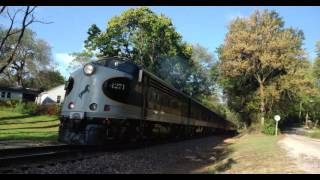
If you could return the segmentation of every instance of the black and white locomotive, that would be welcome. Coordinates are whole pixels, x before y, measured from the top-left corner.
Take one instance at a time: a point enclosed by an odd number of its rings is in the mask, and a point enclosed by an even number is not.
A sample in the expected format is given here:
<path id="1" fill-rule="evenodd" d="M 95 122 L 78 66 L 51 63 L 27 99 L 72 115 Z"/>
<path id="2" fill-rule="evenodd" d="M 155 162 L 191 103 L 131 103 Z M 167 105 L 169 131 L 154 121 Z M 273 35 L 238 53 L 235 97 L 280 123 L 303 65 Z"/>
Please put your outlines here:
<path id="1" fill-rule="evenodd" d="M 111 58 L 106 58 L 86 64 L 85 66 L 72 73 L 65 86 L 66 94 L 60 116 L 59 141 L 69 144 L 94 145 L 99 145 L 104 144 L 110 140 L 115 140 L 128 141 L 147 138 L 152 138 L 157 136 L 174 137 L 185 137 L 210 134 L 216 132 L 220 132 L 235 131 L 235 125 L 199 103 L 195 100 L 169 85 L 165 82 L 127 59 L 113 57 Z"/>

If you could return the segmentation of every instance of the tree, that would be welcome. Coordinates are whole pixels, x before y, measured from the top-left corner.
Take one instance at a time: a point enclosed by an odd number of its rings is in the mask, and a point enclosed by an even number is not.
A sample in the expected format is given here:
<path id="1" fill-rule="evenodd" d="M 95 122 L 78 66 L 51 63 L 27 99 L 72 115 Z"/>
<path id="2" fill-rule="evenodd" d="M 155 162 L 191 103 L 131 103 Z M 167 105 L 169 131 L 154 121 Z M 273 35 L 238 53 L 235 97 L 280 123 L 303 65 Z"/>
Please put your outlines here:
<path id="1" fill-rule="evenodd" d="M 51 64 L 52 60 L 51 53 L 51 49 L 49 45 L 44 41 L 40 39 L 35 39 L 35 33 L 29 29 L 26 29 L 19 45 L 15 54 L 15 58 L 13 59 L 11 63 L 4 72 L 4 76 L 11 84 L 15 84 L 16 86 L 20 86 L 25 87 L 25 81 L 32 77 L 37 77 L 40 70 L 41 71 L 51 69 Z M 8 46 L 14 46 L 18 38 L 16 34 L 8 38 L 7 43 Z"/>
<path id="2" fill-rule="evenodd" d="M 93 55 L 99 56 L 119 56 L 131 58 L 137 63 L 143 65 L 150 70 L 160 57 L 165 56 L 172 57 L 177 56 L 188 59 L 190 55 L 191 51 L 185 52 L 187 47 L 182 42 L 182 38 L 180 34 L 176 32 L 171 20 L 163 15 L 157 15 L 148 8 L 144 7 L 134 9 L 130 9 L 124 12 L 119 16 L 114 16 L 108 23 L 107 31 L 102 31 L 94 24 L 88 29 L 88 37 L 85 43 L 86 50 L 92 52 L 99 51 Z"/>
<path id="3" fill-rule="evenodd" d="M 316 54 L 317 56 L 315 60 L 314 67 L 314 71 L 313 69 L 314 75 L 318 80 L 318 87 L 320 87 L 320 42 L 319 40 L 316 44 Z"/>
<path id="4" fill-rule="evenodd" d="M 3 13 L 6 7 L 7 6 L 0 6 L 0 14 Z"/>
<path id="5" fill-rule="evenodd" d="M 71 70 L 76 69 L 91 61 L 93 61 L 95 56 L 99 56 L 99 53 L 97 53 L 98 44 L 98 38 L 101 34 L 101 30 L 98 28 L 96 24 L 93 24 L 88 30 L 87 35 L 88 33 L 88 36 L 86 40 L 84 42 L 84 47 L 85 49 L 81 52 L 72 53 L 71 55 L 74 57 L 74 60 L 70 63 L 68 68 Z"/>
<path id="6" fill-rule="evenodd" d="M 116 56 L 126 57 L 132 60 L 171 84 L 177 88 L 180 89 L 193 96 L 197 96 L 204 92 L 209 94 L 208 81 L 199 62 L 194 61 L 196 57 L 192 57 L 193 50 L 192 46 L 182 41 L 182 37 L 175 29 L 170 19 L 162 15 L 158 15 L 145 7 L 130 9 L 124 12 L 119 16 L 115 16 L 109 20 L 106 31 L 103 31 L 94 24 L 88 29 L 88 37 L 84 44 L 85 50 L 79 53 L 72 53 L 75 57 L 73 64 L 81 64 L 89 62 L 93 60 L 97 57 L 107 56 L 111 57 Z"/>
<path id="7" fill-rule="evenodd" d="M 59 71 L 43 70 L 39 72 L 37 77 L 33 77 L 28 79 L 25 84 L 26 84 L 27 87 L 39 89 L 43 91 L 50 89 L 57 86 L 61 85 L 65 83 L 65 79 L 61 74 Z"/>
<path id="8" fill-rule="evenodd" d="M 311 102 L 317 100 L 315 99 L 319 96 L 319 92 L 316 88 L 316 82 L 313 76 L 312 71 L 312 67 L 309 61 L 305 60 L 306 61 L 297 61 L 290 66 L 287 71 L 285 75 L 280 76 L 276 78 L 270 83 L 266 89 L 266 102 L 269 112 L 274 112 L 282 114 L 283 117 L 290 117 L 291 120 L 296 119 L 303 119 L 303 110 L 305 115 L 308 111 L 310 115 L 315 113 L 316 109 L 314 108 L 316 104 Z M 282 121 L 282 123 L 286 121 Z"/>
<path id="9" fill-rule="evenodd" d="M 193 63 L 193 66 L 188 68 L 191 70 L 192 74 L 192 80 L 189 85 L 192 89 L 191 92 L 193 92 L 194 97 L 198 98 L 199 99 L 209 98 L 209 99 L 216 98 L 214 91 L 218 88 L 216 84 L 216 79 L 212 78 L 210 75 L 212 67 L 216 65 L 217 62 L 213 55 L 214 54 L 209 53 L 207 49 L 198 44 L 192 46 L 192 52 L 191 59 Z M 208 96 L 215 96 L 210 98 L 208 97 Z"/>
<path id="10" fill-rule="evenodd" d="M 1 27 L 0 30 L 1 31 L 0 36 L 0 42 L 1 40 L 0 47 L 0 74 L 2 74 L 7 67 L 11 64 L 14 58 L 25 32 L 26 28 L 35 22 L 38 22 L 45 23 L 37 20 L 36 19 L 34 15 L 34 11 L 36 7 L 33 7 L 27 6 L 24 11 L 23 7 L 22 9 L 14 10 L 13 12 L 9 10 L 9 8 L 5 6 L 1 6 L 0 13 L 1 14 L 3 14 L 6 10 L 6 13 L 5 17 L 10 20 L 9 21 L 9 27 L 4 31 Z M 9 38 L 13 36 L 14 35 L 18 35 L 15 44 L 10 44 L 10 46 L 9 47 L 7 43 Z M 14 25 L 20 14 L 22 14 L 21 17 L 22 20 L 20 28 L 14 28 Z M 2 23 L 1 26 L 3 26 Z"/>
<path id="11" fill-rule="evenodd" d="M 255 11 L 249 18 L 238 18 L 231 22 L 228 28 L 230 30 L 227 34 L 223 45 L 220 46 L 219 53 L 221 74 L 225 79 L 225 85 L 229 84 L 231 88 L 236 88 L 235 95 L 244 91 L 256 92 L 258 90 L 257 96 L 249 97 L 250 101 L 259 101 L 260 105 L 261 126 L 264 124 L 264 120 L 266 108 L 266 103 L 265 86 L 276 78 L 284 74 L 288 71 L 287 67 L 292 63 L 304 59 L 304 52 L 301 46 L 304 38 L 302 31 L 284 27 L 284 22 L 277 12 L 265 10 L 263 11 Z M 240 88 L 249 88 L 244 90 Z"/>
<path id="12" fill-rule="evenodd" d="M 320 41 L 317 41 L 316 44 L 316 58 L 313 65 L 313 69 L 312 70 L 313 74 L 312 74 L 315 79 L 315 84 L 317 91 L 319 94 L 320 93 Z M 320 115 L 319 113 L 320 111 L 319 106 L 320 108 L 320 96 L 318 93 L 317 97 L 316 95 L 311 101 L 313 101 L 313 108 L 310 108 L 316 113 L 312 113 L 314 114 L 314 119 L 316 119 L 315 127 L 316 126 L 317 126 L 319 119 L 318 119 Z M 308 101 L 310 102 L 310 100 Z"/>

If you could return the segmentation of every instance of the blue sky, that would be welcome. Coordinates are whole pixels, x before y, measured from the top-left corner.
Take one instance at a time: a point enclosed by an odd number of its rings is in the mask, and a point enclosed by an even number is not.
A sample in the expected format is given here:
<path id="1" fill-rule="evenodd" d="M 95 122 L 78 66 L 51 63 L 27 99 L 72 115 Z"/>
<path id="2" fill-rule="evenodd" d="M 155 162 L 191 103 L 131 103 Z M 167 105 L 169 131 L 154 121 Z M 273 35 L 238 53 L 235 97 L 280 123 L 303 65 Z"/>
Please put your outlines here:
<path id="1" fill-rule="evenodd" d="M 311 60 L 315 58 L 315 42 L 320 39 L 320 7 L 274 7 L 256 7 L 252 6 L 248 7 L 238 7 L 234 6 L 226 7 L 200 7 L 202 6 L 194 7 L 187 6 L 181 7 L 163 7 L 157 6 L 150 8 L 157 13 L 162 13 L 171 18 L 176 30 L 182 34 L 184 41 L 195 44 L 198 43 L 207 48 L 210 52 L 214 53 L 217 47 L 223 43 L 224 37 L 227 31 L 227 26 L 230 20 L 238 16 L 249 16 L 254 10 L 263 9 L 276 10 L 285 21 L 285 26 L 301 29 L 305 35 L 304 47 L 307 51 Z M 72 57 L 68 56 L 69 53 L 82 51 L 83 43 L 87 36 L 87 30 L 91 24 L 97 24 L 100 28 L 104 30 L 108 21 L 112 16 L 119 15 L 125 10 L 132 8 L 123 6 L 103 7 L 74 7 L 38 7 L 36 14 L 39 19 L 54 22 L 51 24 L 34 24 L 30 27 L 37 33 L 37 37 L 46 40 L 51 46 L 54 60 L 59 64 L 58 69 L 62 72 L 64 76 L 68 76 L 65 66 L 71 61 Z"/>

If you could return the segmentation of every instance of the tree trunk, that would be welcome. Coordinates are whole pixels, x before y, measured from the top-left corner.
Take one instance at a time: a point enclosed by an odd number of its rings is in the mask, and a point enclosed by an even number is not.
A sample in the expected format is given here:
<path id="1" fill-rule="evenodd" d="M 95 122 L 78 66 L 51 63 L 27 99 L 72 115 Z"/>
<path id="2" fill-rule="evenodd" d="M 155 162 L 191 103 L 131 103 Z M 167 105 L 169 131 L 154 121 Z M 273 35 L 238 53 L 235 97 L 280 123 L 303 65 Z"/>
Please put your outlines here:
<path id="1" fill-rule="evenodd" d="M 318 121 L 317 119 L 313 128 L 317 128 L 318 124 L 319 119 Z"/>
<path id="2" fill-rule="evenodd" d="M 299 122 L 301 118 L 302 105 L 302 102 L 300 102 L 299 113 Z"/>
<path id="3" fill-rule="evenodd" d="M 306 113 L 305 122 L 305 126 L 308 127 L 308 118 L 309 120 L 308 112 Z"/>
<path id="4" fill-rule="evenodd" d="M 263 82 L 259 82 L 260 99 L 260 105 L 261 121 L 261 128 L 264 124 L 265 108 L 265 100 L 264 87 Z"/>
<path id="5" fill-rule="evenodd" d="M 34 20 L 35 19 L 33 19 L 28 22 L 27 23 L 27 19 L 34 9 L 34 7 L 30 12 L 30 8 L 28 5 L 24 15 L 22 22 L 22 26 L 20 32 L 16 45 L 15 45 L 13 50 L 11 54 L 4 65 L 0 68 L 0 74 L 2 74 L 5 69 L 11 64 L 14 59 L 15 55 L 22 40 L 25 30 Z"/>

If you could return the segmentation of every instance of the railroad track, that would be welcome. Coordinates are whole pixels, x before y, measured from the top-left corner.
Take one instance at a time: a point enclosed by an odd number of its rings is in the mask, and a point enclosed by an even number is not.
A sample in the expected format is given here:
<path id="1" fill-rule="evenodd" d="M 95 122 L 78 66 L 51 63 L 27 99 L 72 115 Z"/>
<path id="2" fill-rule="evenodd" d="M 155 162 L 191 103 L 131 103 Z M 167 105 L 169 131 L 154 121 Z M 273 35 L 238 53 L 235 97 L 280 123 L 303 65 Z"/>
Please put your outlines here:
<path id="1" fill-rule="evenodd" d="M 53 146 L 46 146 L 36 147 L 20 148 L 8 149 L 0 150 L 0 168 L 7 167 L 13 165 L 18 165 L 22 163 L 24 164 L 36 162 L 46 160 L 57 158 L 63 156 L 71 155 L 82 151 L 86 151 L 90 149 L 89 148 L 85 148 L 78 146 L 60 145 L 57 145 Z"/>
<path id="2" fill-rule="evenodd" d="M 38 147 L 18 148 L 6 149 L 0 150 L 0 173 L 11 173 L 13 168 L 24 169 L 33 166 L 37 166 L 41 167 L 46 164 L 55 164 L 61 162 L 73 162 L 77 160 L 81 160 L 92 157 L 95 157 L 99 155 L 99 153 L 112 152 L 118 152 L 131 149 L 136 149 L 157 144 L 153 142 L 137 142 L 135 143 L 129 143 L 125 144 L 121 143 L 111 143 L 106 146 L 92 146 L 70 145 L 62 145 L 44 146 Z"/>

